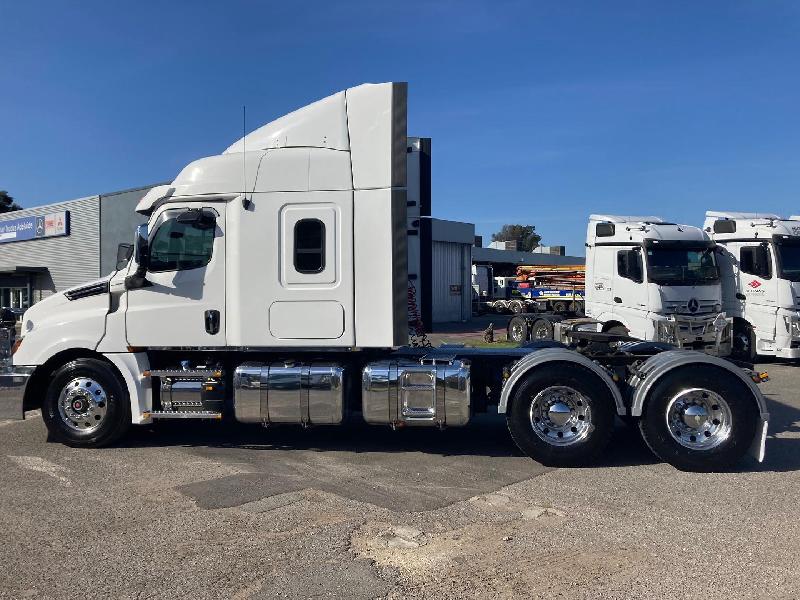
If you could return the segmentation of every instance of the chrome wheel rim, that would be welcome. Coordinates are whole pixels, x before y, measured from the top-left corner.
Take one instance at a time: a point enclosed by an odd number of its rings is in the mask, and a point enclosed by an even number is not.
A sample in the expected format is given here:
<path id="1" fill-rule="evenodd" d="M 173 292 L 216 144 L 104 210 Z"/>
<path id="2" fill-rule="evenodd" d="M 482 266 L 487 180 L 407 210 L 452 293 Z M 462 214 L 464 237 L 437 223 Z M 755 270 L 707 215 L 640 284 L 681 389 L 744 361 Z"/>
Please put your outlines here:
<path id="1" fill-rule="evenodd" d="M 693 388 L 683 390 L 671 398 L 668 404 L 666 414 L 667 426 L 672 438 L 684 447 L 694 450 L 709 450 L 718 446 L 730 438 L 733 419 L 730 407 L 722 396 L 710 390 L 703 388 Z"/>
<path id="2" fill-rule="evenodd" d="M 532 429 L 539 438 L 549 444 L 557 446 L 568 446 L 584 440 L 589 434 L 592 428 L 591 419 L 591 409 L 586 397 L 575 389 L 567 386 L 550 386 L 540 391 L 534 398 L 531 404 L 529 416 Z"/>
<path id="3" fill-rule="evenodd" d="M 84 377 L 79 377 L 71 380 L 63 387 L 59 396 L 58 405 L 59 413 L 62 420 L 69 428 L 82 433 L 90 433 L 98 429 L 104 420 L 107 413 L 108 400 L 106 392 L 98 382 L 90 378 Z"/>
<path id="4" fill-rule="evenodd" d="M 538 340 L 544 340 L 550 338 L 549 331 L 548 327 L 540 325 L 534 329 L 533 333 L 533 337 Z"/>
<path id="5" fill-rule="evenodd" d="M 512 324 L 511 329 L 511 337 L 512 341 L 518 342 L 524 340 L 523 328 L 523 324 L 518 322 Z"/>

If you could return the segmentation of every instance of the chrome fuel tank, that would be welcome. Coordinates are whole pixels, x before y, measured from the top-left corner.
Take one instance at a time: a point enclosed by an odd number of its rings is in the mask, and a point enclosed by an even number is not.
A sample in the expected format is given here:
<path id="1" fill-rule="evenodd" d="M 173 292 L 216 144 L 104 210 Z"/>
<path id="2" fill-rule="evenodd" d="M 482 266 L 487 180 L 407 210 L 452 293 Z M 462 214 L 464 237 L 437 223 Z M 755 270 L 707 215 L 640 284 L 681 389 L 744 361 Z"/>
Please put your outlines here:
<path id="1" fill-rule="evenodd" d="M 362 410 L 365 421 L 374 424 L 382 424 L 426 426 L 463 426 L 470 420 L 470 371 L 468 362 L 457 360 L 435 362 L 396 360 L 369 363 L 362 371 Z"/>
<path id="2" fill-rule="evenodd" d="M 344 415 L 344 369 L 337 364 L 279 362 L 266 364 L 250 362 L 241 364 L 234 372 L 234 411 L 236 419 L 241 422 L 260 423 L 336 424 L 342 423 Z"/>

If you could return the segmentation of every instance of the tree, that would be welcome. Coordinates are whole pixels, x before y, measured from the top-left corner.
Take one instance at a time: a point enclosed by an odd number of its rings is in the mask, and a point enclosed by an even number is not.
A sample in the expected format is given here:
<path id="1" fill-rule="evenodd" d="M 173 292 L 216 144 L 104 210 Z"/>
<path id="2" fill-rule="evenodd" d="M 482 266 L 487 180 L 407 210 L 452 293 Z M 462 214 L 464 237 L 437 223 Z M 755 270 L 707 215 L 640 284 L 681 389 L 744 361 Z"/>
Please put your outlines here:
<path id="1" fill-rule="evenodd" d="M 541 240 L 541 236 L 535 232 L 535 226 L 530 225 L 510 224 L 505 224 L 499 232 L 492 234 L 492 241 L 517 241 L 517 250 L 526 251 L 531 251 L 536 248 Z"/>
<path id="2" fill-rule="evenodd" d="M 22 207 L 15 203 L 13 197 L 10 196 L 6 190 L 0 190 L 0 213 L 5 213 L 20 210 Z"/>

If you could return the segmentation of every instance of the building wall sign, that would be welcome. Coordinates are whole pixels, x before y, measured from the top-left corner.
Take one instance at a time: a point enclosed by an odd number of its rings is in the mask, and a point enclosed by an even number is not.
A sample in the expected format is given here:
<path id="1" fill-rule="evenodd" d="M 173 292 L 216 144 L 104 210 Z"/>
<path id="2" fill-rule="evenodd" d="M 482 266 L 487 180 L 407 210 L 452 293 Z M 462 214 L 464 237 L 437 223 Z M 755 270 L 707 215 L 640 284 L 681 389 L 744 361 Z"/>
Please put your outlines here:
<path id="1" fill-rule="evenodd" d="M 0 244 L 11 242 L 62 236 L 68 236 L 70 232 L 70 211 L 62 211 L 43 215 L 38 215 L 0 221 Z"/>

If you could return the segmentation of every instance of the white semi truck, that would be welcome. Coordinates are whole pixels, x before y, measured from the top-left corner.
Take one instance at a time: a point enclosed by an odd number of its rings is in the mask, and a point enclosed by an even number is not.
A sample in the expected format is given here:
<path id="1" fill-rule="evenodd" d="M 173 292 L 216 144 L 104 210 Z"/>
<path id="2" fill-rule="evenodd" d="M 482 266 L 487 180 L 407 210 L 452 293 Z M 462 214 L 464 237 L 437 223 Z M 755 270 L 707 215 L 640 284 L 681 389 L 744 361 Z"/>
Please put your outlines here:
<path id="1" fill-rule="evenodd" d="M 516 316 L 509 324 L 509 338 L 514 339 L 523 335 L 528 339 L 559 339 L 555 330 L 567 331 L 570 327 L 593 328 L 626 335 L 641 340 L 663 342 L 682 348 L 690 348 L 718 356 L 728 356 L 731 351 L 732 319 L 723 312 L 720 280 L 713 242 L 701 228 L 664 222 L 660 217 L 640 216 L 590 215 L 587 232 L 585 314 L 588 319 L 565 320 L 544 315 L 526 315 L 524 324 Z"/>
<path id="2" fill-rule="evenodd" d="M 794 359 L 800 357 L 800 217 L 794 216 L 786 219 L 774 214 L 707 211 L 704 228 L 719 246 L 718 259 L 721 271 L 723 306 L 727 314 L 733 317 L 733 350 L 735 356 L 752 362 L 757 355 Z"/>
<path id="3" fill-rule="evenodd" d="M 163 419 L 234 419 L 242 423 L 336 425 L 359 414 L 367 423 L 397 428 L 465 426 L 474 413 L 493 409 L 505 415 L 511 435 L 522 451 L 547 465 L 582 464 L 596 457 L 610 439 L 616 415 L 637 419 L 646 443 L 662 459 L 683 469 L 712 470 L 732 464 L 748 452 L 761 460 L 769 415 L 754 375 L 718 358 L 691 351 L 616 345 L 615 335 L 588 332 L 577 349 L 550 342 L 512 349 L 414 348 L 407 344 L 406 84 L 386 83 L 351 88 L 309 105 L 253 131 L 221 154 L 191 162 L 171 184 L 152 189 L 136 208 L 150 220 L 138 229 L 133 256 L 109 277 L 49 297 L 26 311 L 13 356 L 13 369 L 0 378 L 0 418 L 24 418 L 24 411 L 39 409 L 52 438 L 77 447 L 107 446 L 120 438 L 129 427 Z"/>

